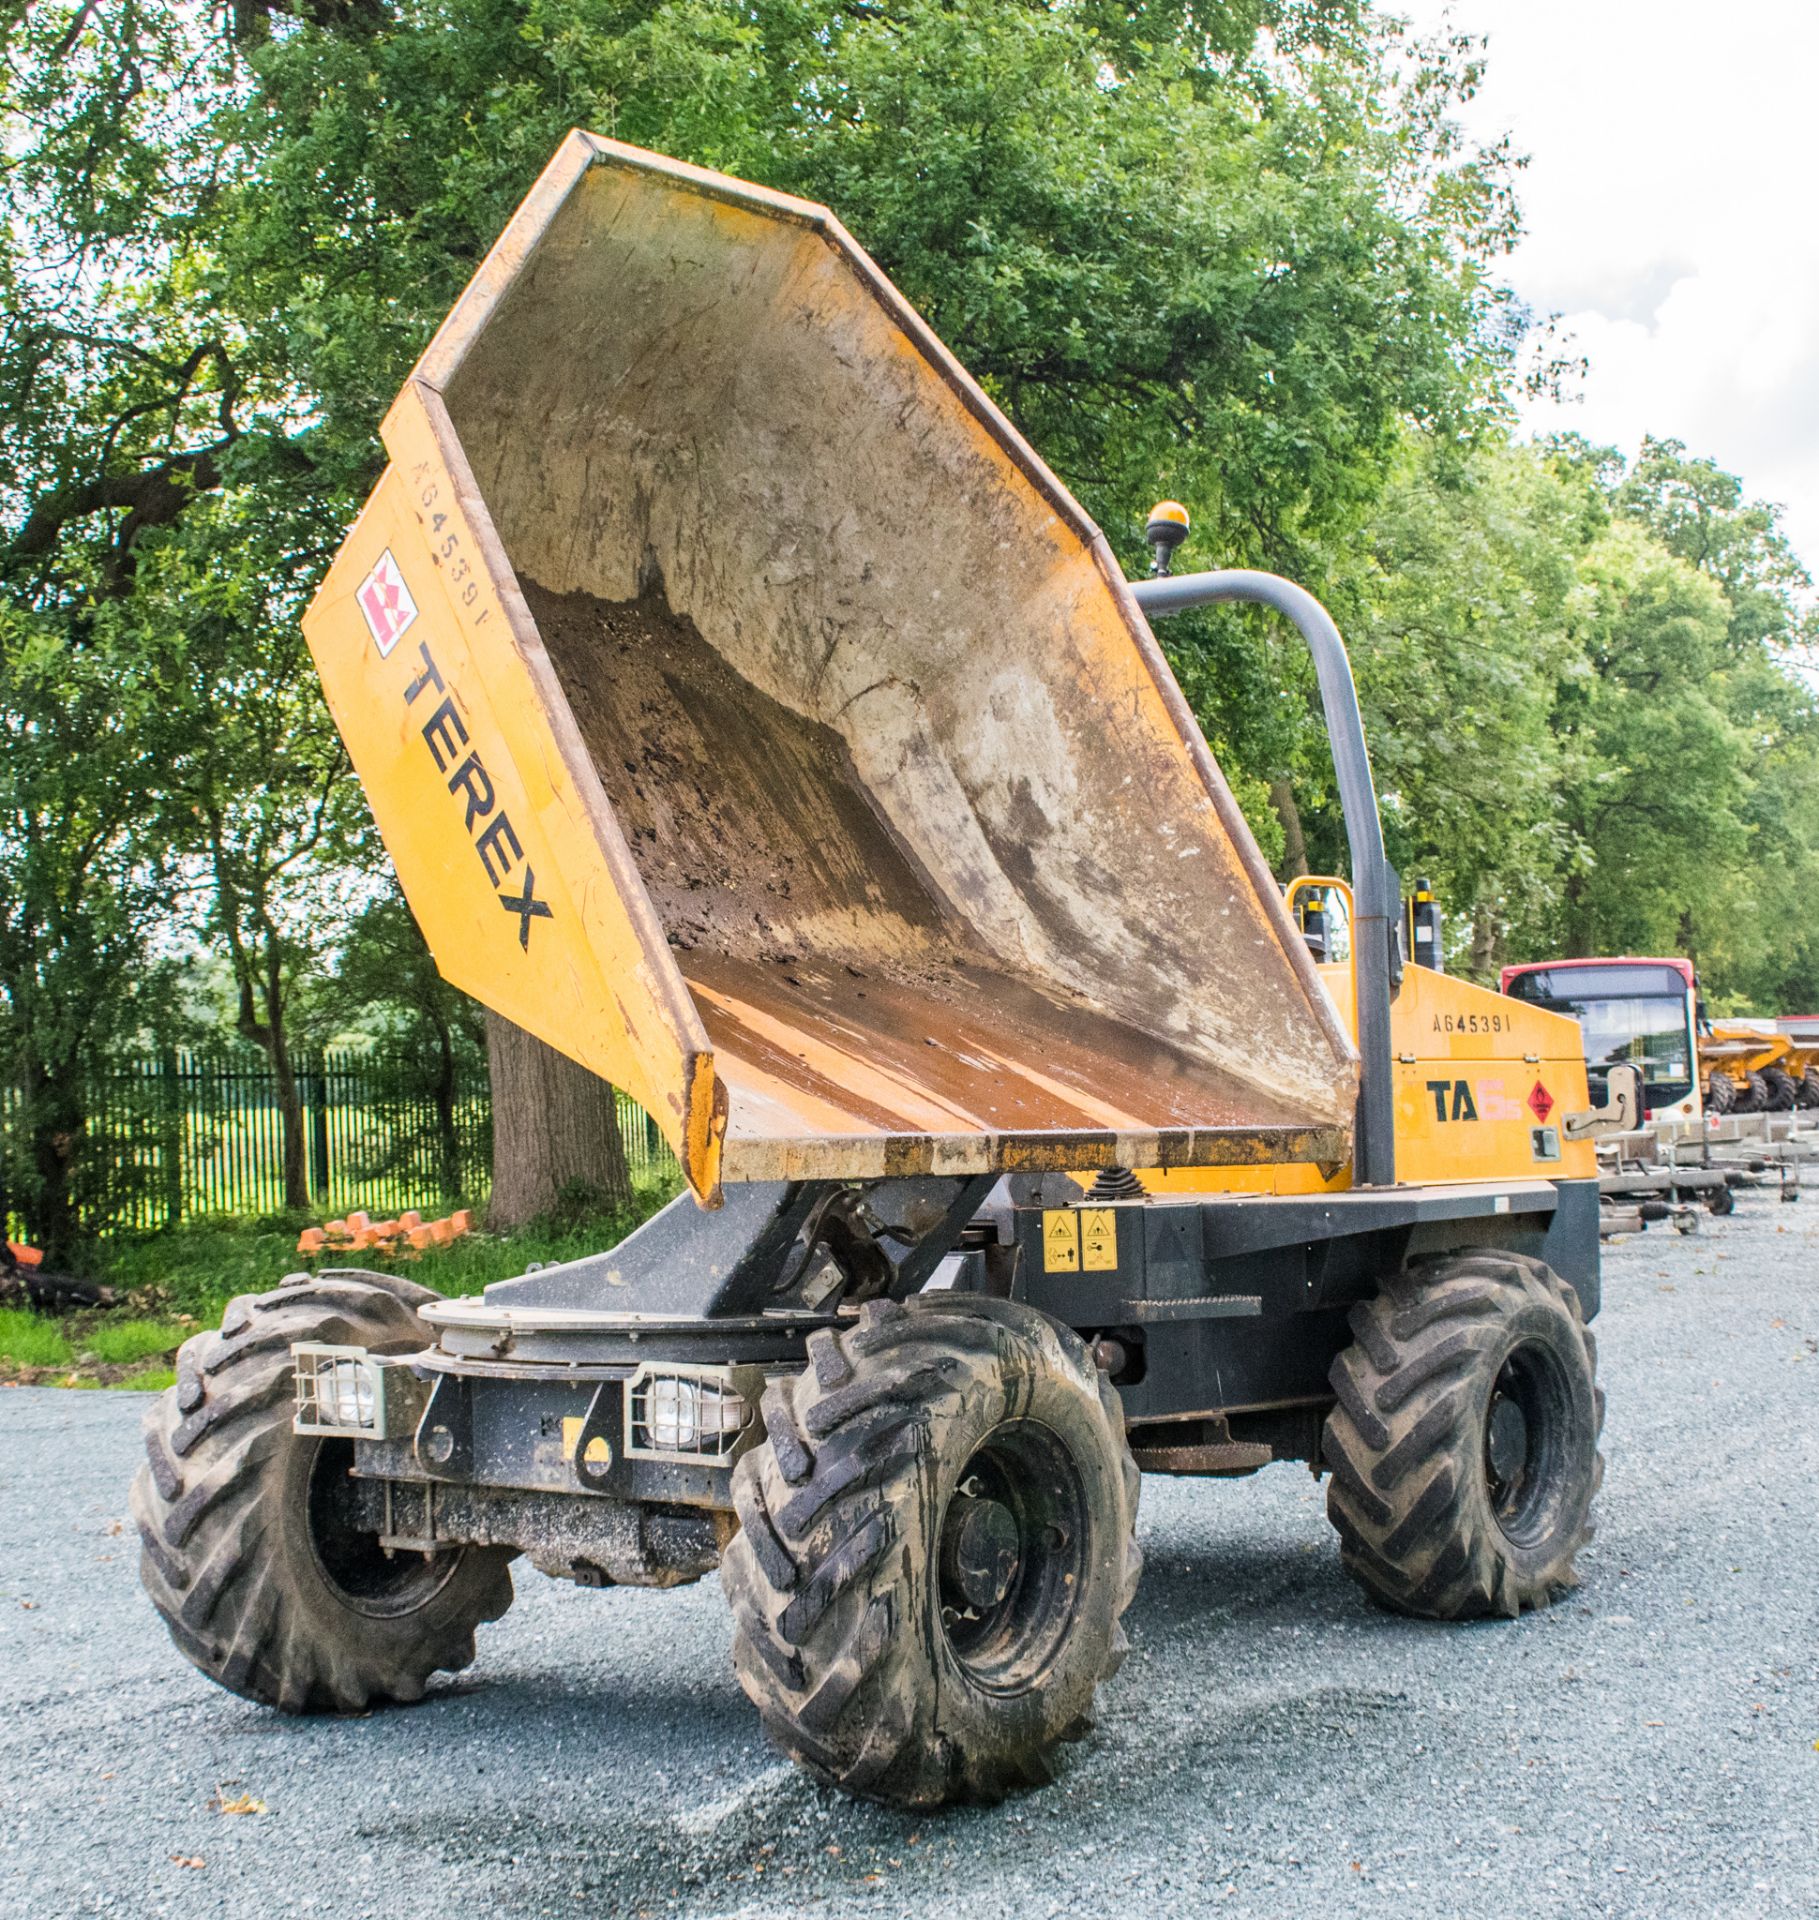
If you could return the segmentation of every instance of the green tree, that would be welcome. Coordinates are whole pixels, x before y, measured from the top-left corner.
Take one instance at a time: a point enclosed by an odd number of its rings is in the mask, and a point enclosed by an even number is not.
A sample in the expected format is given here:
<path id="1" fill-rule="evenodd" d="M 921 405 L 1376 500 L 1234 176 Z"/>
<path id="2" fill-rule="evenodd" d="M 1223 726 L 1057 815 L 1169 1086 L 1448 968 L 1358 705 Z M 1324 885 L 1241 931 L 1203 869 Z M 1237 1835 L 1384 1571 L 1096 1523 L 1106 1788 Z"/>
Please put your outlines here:
<path id="1" fill-rule="evenodd" d="M 1591 545 L 1580 563 L 1571 622 L 1584 662 L 1562 689 L 1553 720 L 1562 761 L 1562 800 L 1569 827 L 1591 857 L 1568 876 L 1561 926 L 1569 954 L 1662 951 L 1698 957 L 1702 933 L 1722 910 L 1728 876 L 1748 854 L 1746 739 L 1724 709 L 1722 677 L 1732 610 L 1722 590 L 1632 522 L 1617 521 Z"/>
<path id="2" fill-rule="evenodd" d="M 1763 647 L 1781 658 L 1792 654 L 1805 640 L 1798 597 L 1812 582 L 1781 528 L 1778 509 L 1768 503 L 1746 500 L 1742 482 L 1708 458 L 1692 458 L 1681 441 L 1647 437 L 1633 466 L 1611 496 L 1615 511 L 1646 526 L 1669 550 L 1721 585 L 1730 607 L 1730 646 L 1734 658 Z"/>
<path id="3" fill-rule="evenodd" d="M 194 881 L 185 922 L 203 943 L 225 956 L 231 973 L 233 1026 L 269 1060 L 280 1121 L 285 1205 L 299 1210 L 310 1204 L 298 1016 L 351 920 L 374 891 L 370 819 L 300 636 L 297 549 L 316 552 L 337 528 L 266 509 L 249 529 L 243 511 L 248 495 L 237 488 L 199 503 L 144 556 L 129 607 L 140 650 L 167 658 L 164 686 L 184 729 L 146 801 L 148 816 Z"/>
<path id="4" fill-rule="evenodd" d="M 485 1069 L 486 1024 L 479 1006 L 443 979 L 402 894 L 394 885 L 370 904 L 347 929 L 326 994 L 327 1011 L 345 1025 L 371 1033 L 403 1096 L 406 1111 L 421 1099 L 430 1106 L 440 1191 L 449 1202 L 466 1197 L 458 1113 L 462 1078 Z M 416 1144 L 407 1130 L 394 1124 L 392 1135 L 400 1159 L 408 1159 Z"/>
<path id="5" fill-rule="evenodd" d="M 69 1266 L 83 1238 L 85 1220 L 106 1208 L 106 1155 L 88 1155 L 92 1088 L 112 1046 L 134 1036 L 150 1016 L 156 946 L 171 920 L 174 878 L 164 845 L 145 820 L 145 794 L 160 770 L 154 693 L 134 659 L 99 638 L 76 648 L 53 628 L 0 611 L 0 926 L 0 1041 L 12 1097 L 0 1159 L 0 1211 L 15 1210 L 54 1266 Z"/>
<path id="6" fill-rule="evenodd" d="M 1819 1004 L 1819 926 L 1809 907 L 1819 883 L 1819 689 L 1813 615 L 1804 598 L 1811 580 L 1781 528 L 1778 508 L 1746 497 L 1742 482 L 1708 459 L 1692 457 L 1679 441 L 1647 439 L 1629 475 L 1613 491 L 1613 505 L 1722 589 L 1729 612 L 1727 648 L 1711 684 L 1713 695 L 1747 742 L 1748 789 L 1740 811 L 1749 837 L 1747 856 L 1726 868 L 1723 905 L 1700 927 L 1703 952 L 1723 998 L 1768 1012 Z"/>
<path id="7" fill-rule="evenodd" d="M 1387 849 L 1400 871 L 1432 879 L 1455 926 L 1470 929 L 1460 956 L 1480 979 L 1494 979 L 1512 929 L 1546 925 L 1585 852 L 1558 808 L 1561 757 L 1551 721 L 1561 681 L 1574 673 L 1580 655 L 1569 619 L 1585 508 L 1580 489 L 1551 470 L 1531 447 L 1492 438 L 1463 451 L 1435 438 L 1410 436 L 1402 462 L 1367 530 L 1351 599 L 1361 607 L 1350 636 L 1374 767 L 1383 794 Z M 1316 840 L 1329 847 L 1336 829 L 1328 801 L 1316 821 Z"/>

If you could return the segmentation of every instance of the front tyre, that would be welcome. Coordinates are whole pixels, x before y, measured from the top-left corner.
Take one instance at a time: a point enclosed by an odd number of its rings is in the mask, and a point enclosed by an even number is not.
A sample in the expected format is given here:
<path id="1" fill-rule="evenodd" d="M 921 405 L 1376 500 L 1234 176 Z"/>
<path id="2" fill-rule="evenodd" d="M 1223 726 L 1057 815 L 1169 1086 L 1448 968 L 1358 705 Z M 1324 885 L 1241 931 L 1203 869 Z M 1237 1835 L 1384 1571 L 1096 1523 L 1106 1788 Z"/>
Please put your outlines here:
<path id="1" fill-rule="evenodd" d="M 179 1351 L 176 1383 L 155 1401 L 145 1417 L 146 1462 L 132 1484 L 131 1512 L 142 1537 L 142 1581 L 178 1647 L 202 1673 L 237 1694 L 289 1712 L 362 1710 L 376 1703 L 420 1699 L 432 1674 L 471 1663 L 477 1625 L 499 1617 L 512 1602 L 509 1553 L 495 1549 L 389 1553 L 358 1524 L 345 1497 L 352 1442 L 292 1433 L 294 1342 L 353 1344 L 380 1353 L 420 1351 L 430 1339 L 414 1308 L 434 1295 L 391 1276 L 339 1273 L 288 1282 L 276 1290 L 230 1302 L 219 1332 L 196 1335 Z"/>
<path id="2" fill-rule="evenodd" d="M 1447 1258 L 1388 1280 L 1377 1297 L 1352 1309 L 1353 1344 L 1334 1364 L 1330 1378 L 1338 1400 L 1326 1423 L 1322 1458 L 1331 1471 L 1327 1511 L 1340 1536 L 1345 1569 L 1377 1602 L 1400 1613 L 1448 1621 L 1541 1608 L 1579 1583 L 1574 1557 L 1591 1535 L 1587 1512 L 1603 1473 L 1597 1446 L 1604 1400 L 1595 1383 L 1595 1345 L 1572 1289 L 1540 1261 L 1490 1250 Z"/>
<path id="3" fill-rule="evenodd" d="M 1764 1086 L 1764 1112 L 1785 1112 L 1795 1110 L 1799 1096 L 1799 1083 L 1781 1066 L 1771 1065 L 1763 1070 L 1761 1076 Z"/>
<path id="4" fill-rule="evenodd" d="M 1086 1731 L 1097 1685 L 1115 1673 L 1128 1647 L 1120 1624 L 1141 1570 L 1134 1529 L 1139 1484 L 1116 1395 L 1073 1335 L 1020 1304 L 975 1297 L 940 1295 L 866 1305 L 852 1330 L 811 1335 L 807 1370 L 768 1387 L 763 1405 L 767 1439 L 740 1462 L 732 1489 L 742 1526 L 723 1559 L 722 1580 L 735 1616 L 735 1669 L 776 1744 L 828 1784 L 902 1807 L 991 1800 L 1050 1778 L 1055 1745 Z"/>

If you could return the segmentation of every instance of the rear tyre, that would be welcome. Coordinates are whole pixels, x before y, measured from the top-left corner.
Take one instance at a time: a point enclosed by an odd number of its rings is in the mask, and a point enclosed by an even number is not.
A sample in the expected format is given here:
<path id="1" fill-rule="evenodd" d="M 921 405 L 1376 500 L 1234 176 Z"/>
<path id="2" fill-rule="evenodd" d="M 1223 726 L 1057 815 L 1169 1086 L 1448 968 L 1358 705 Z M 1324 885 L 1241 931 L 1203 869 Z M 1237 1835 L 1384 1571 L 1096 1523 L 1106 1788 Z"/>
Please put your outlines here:
<path id="1" fill-rule="evenodd" d="M 1764 1111 L 1783 1112 L 1794 1110 L 1798 1098 L 1798 1084 L 1786 1070 L 1778 1066 L 1771 1066 L 1764 1069 L 1761 1075 L 1764 1086 Z"/>
<path id="2" fill-rule="evenodd" d="M 1327 1512 L 1340 1536 L 1345 1569 L 1379 1604 L 1401 1613 L 1444 1621 L 1518 1613 L 1545 1606 L 1578 1583 L 1574 1557 L 1591 1535 L 1587 1512 L 1603 1473 L 1597 1443 L 1604 1399 L 1595 1382 L 1595 1346 L 1572 1288 L 1536 1259 L 1490 1251 L 1450 1257 L 1388 1280 L 1378 1297 L 1352 1309 L 1355 1342 L 1335 1363 L 1330 1378 L 1339 1400 L 1326 1422 L 1322 1457 L 1331 1471 Z"/>
<path id="3" fill-rule="evenodd" d="M 1766 1111 L 1769 1089 L 1761 1072 L 1751 1071 L 1746 1074 L 1746 1085 L 1735 1092 L 1731 1111 L 1742 1114 L 1749 1114 Z"/>
<path id="4" fill-rule="evenodd" d="M 298 1277 L 273 1291 L 232 1301 L 218 1331 L 195 1336 L 179 1351 L 176 1384 L 156 1399 L 145 1419 L 146 1462 L 132 1484 L 131 1512 L 142 1537 L 142 1582 L 180 1650 L 201 1672 L 236 1694 L 290 1712 L 357 1712 L 377 1703 L 420 1699 L 432 1674 L 471 1663 L 477 1625 L 501 1616 L 513 1599 L 507 1550 L 472 1548 L 431 1555 L 383 1551 L 376 1536 L 356 1525 L 343 1495 L 353 1454 L 350 1442 L 294 1434 L 292 1343 L 323 1340 L 385 1352 L 419 1351 L 430 1339 L 414 1308 L 435 1295 L 390 1276 L 340 1273 Z"/>
<path id="5" fill-rule="evenodd" d="M 1819 1109 L 1819 1067 L 1809 1066 L 1803 1072 L 1797 1091 L 1797 1104 L 1804 1109 Z"/>
<path id="6" fill-rule="evenodd" d="M 1721 1115 L 1735 1109 L 1738 1089 L 1729 1075 L 1715 1068 L 1709 1076 L 1705 1092 L 1704 1104 L 1707 1112 Z"/>
<path id="7" fill-rule="evenodd" d="M 1075 1335 L 1011 1301 L 939 1295 L 866 1304 L 852 1330 L 811 1335 L 807 1370 L 768 1387 L 762 1406 L 768 1438 L 738 1464 L 733 1492 L 742 1527 L 722 1560 L 722 1580 L 735 1617 L 735 1670 L 776 1745 L 825 1782 L 899 1807 L 995 1799 L 1050 1779 L 1055 1746 L 1088 1730 L 1097 1686 L 1115 1673 L 1128 1649 L 1121 1624 L 1142 1565 L 1133 1534 L 1140 1480 L 1125 1442 L 1120 1402 Z"/>

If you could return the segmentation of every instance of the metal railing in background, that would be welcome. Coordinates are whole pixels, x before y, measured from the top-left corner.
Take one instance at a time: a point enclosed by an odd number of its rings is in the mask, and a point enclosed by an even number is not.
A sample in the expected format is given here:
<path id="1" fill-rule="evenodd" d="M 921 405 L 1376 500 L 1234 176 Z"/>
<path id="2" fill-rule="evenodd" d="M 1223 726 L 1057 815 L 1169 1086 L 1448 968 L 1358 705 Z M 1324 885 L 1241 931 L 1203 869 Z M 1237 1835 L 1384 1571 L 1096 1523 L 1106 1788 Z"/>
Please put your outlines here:
<path id="1" fill-rule="evenodd" d="M 284 1204 L 284 1131 L 276 1076 L 267 1057 L 251 1049 L 177 1050 L 118 1057 L 90 1089 L 88 1130 L 79 1155 L 76 1185 L 83 1217 L 94 1232 L 154 1231 L 198 1215 L 253 1215 L 280 1211 Z M 451 1101 L 440 1100 L 419 1062 L 379 1049 L 343 1048 L 310 1054 L 297 1063 L 310 1203 L 327 1218 L 359 1208 L 377 1214 L 483 1202 L 490 1181 L 491 1119 L 487 1074 L 479 1062 L 457 1070 Z M 636 1182 L 672 1177 L 677 1164 L 651 1118 L 622 1092 L 617 1104 L 628 1166 Z M 0 1124 L 12 1125 L 19 1107 L 18 1089 L 0 1083 Z"/>

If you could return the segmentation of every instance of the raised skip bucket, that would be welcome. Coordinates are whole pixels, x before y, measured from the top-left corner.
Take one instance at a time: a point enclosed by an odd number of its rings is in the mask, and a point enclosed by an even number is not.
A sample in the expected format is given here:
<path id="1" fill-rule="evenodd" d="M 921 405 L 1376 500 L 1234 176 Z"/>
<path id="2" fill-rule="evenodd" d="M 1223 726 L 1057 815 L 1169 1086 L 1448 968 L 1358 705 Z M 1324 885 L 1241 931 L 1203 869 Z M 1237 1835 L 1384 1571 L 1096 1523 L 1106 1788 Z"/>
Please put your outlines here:
<path id="1" fill-rule="evenodd" d="M 732 1180 L 1345 1158 L 1357 1064 L 1252 840 L 1101 534 L 827 210 L 586 135 L 570 135 L 408 380 L 383 429 L 391 462 L 305 619 L 310 648 L 401 880 L 445 976 L 503 1015 L 627 1090 L 655 1116 L 702 1200 Z"/>

